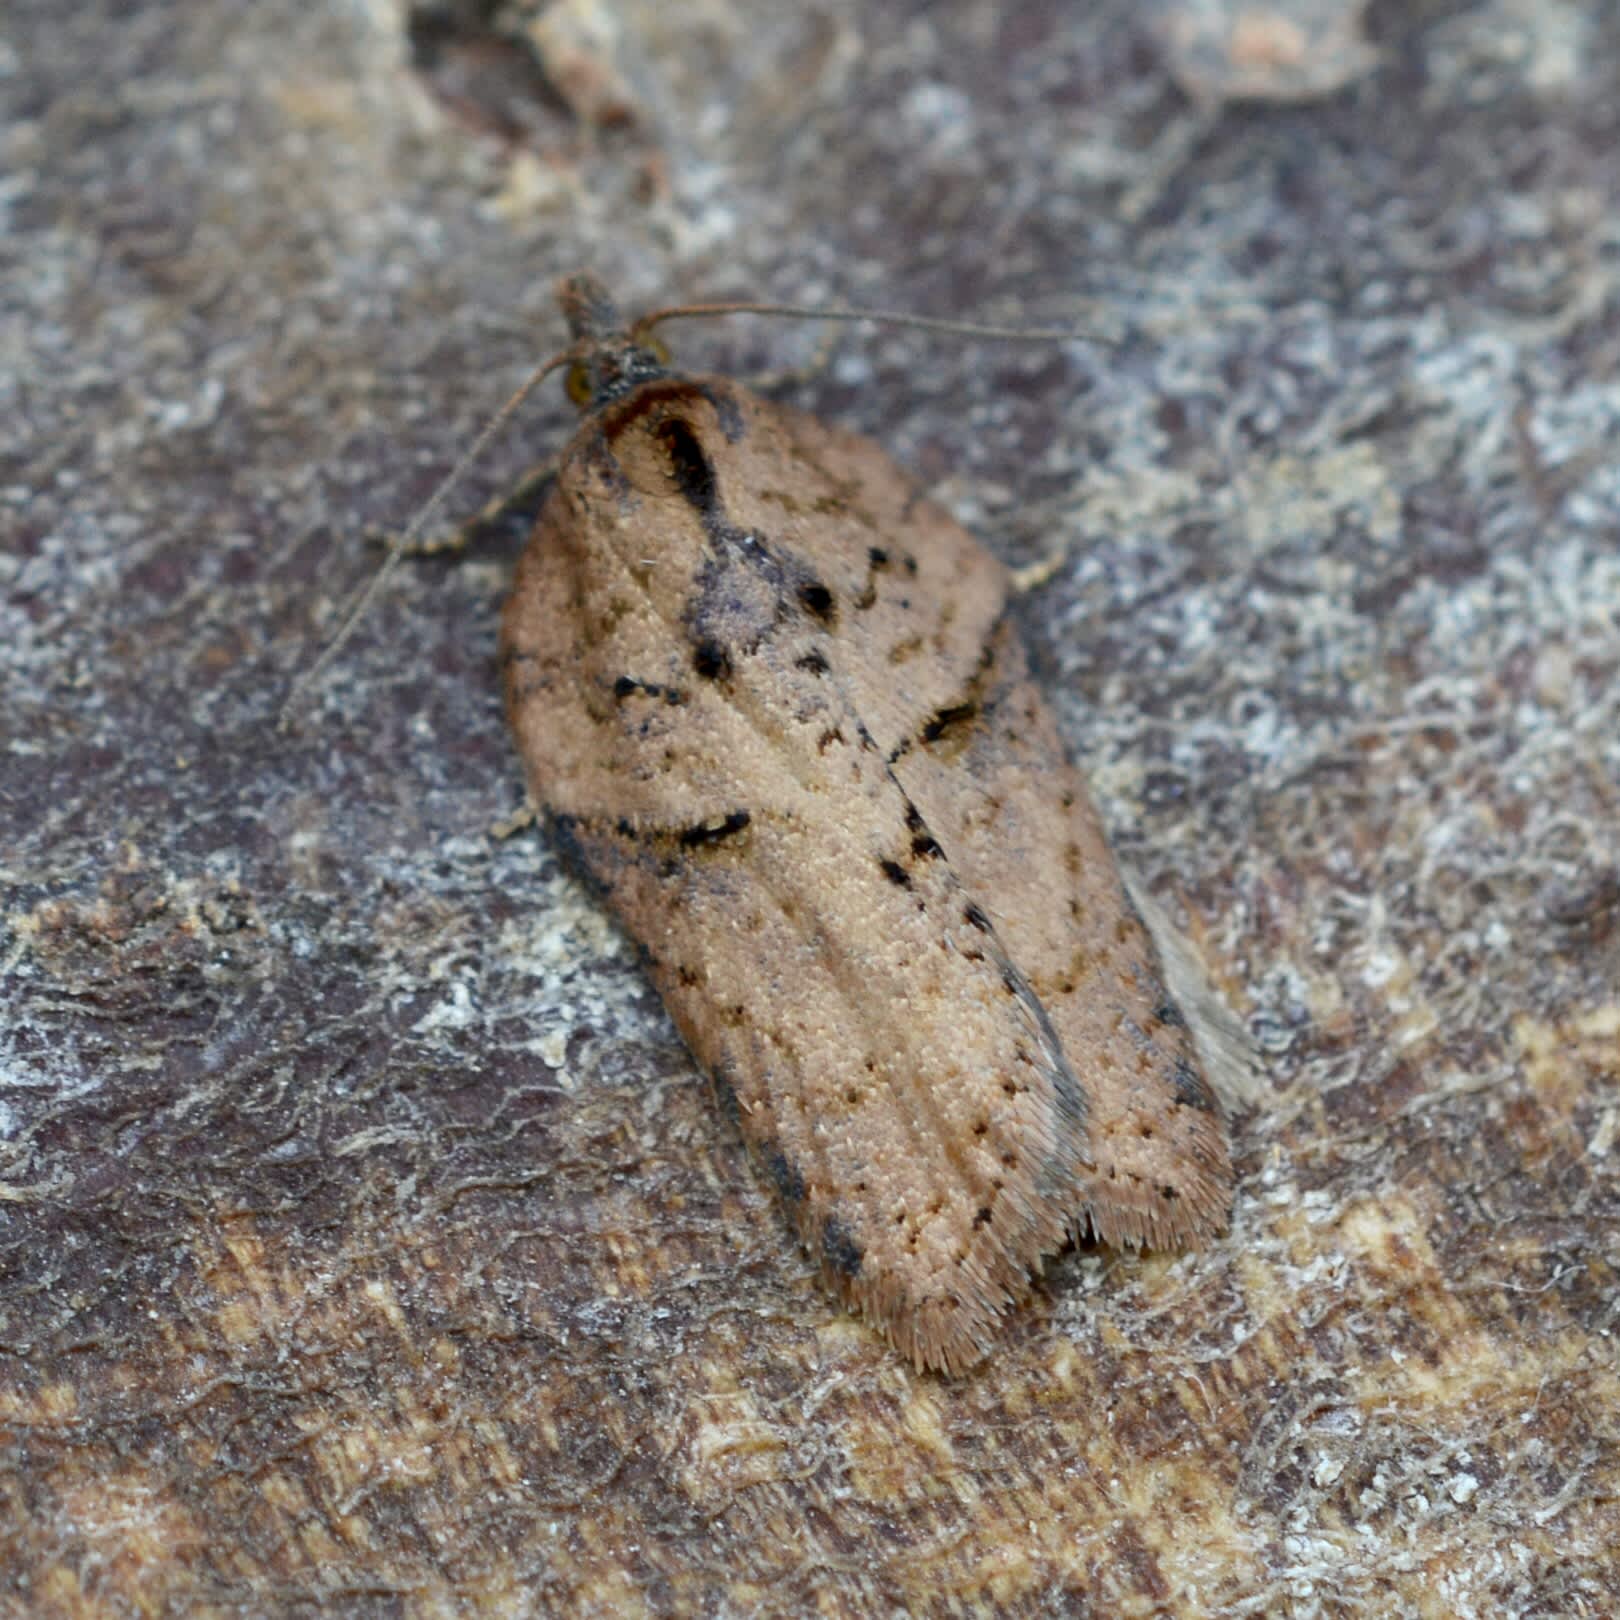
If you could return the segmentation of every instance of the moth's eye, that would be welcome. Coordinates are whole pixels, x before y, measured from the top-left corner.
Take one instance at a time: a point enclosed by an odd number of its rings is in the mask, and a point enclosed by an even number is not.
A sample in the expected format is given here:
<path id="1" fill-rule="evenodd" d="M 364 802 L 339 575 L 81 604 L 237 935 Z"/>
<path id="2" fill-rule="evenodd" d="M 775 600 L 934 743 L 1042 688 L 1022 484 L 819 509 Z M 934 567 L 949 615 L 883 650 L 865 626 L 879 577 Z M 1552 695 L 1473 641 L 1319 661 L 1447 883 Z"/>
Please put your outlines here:
<path id="1" fill-rule="evenodd" d="M 653 357 L 661 366 L 670 365 L 672 358 L 671 351 L 654 330 L 639 326 L 631 330 L 631 340 L 637 348 Z"/>
<path id="2" fill-rule="evenodd" d="M 586 367 L 583 363 L 577 362 L 570 366 L 565 375 L 565 390 L 571 402 L 582 408 L 590 403 L 592 396 L 591 381 Z"/>

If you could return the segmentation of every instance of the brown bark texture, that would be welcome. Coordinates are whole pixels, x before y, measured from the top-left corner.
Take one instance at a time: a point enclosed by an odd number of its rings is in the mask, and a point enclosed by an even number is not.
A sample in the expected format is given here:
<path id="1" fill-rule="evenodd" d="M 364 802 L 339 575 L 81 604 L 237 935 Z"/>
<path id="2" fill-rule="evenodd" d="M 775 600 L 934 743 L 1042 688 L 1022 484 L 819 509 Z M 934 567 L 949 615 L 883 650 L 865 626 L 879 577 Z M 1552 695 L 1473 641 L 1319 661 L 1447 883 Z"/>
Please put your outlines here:
<path id="1" fill-rule="evenodd" d="M 13 2 L 0 22 L 0 1605 L 3 1615 L 1607 1615 L 1620 1603 L 1620 1194 L 1620 12 L 1605 4 L 1356 5 L 1306 34 L 1251 6 L 1234 72 L 1175 57 L 1193 7 L 955 3 L 143 4 Z M 1061 560 L 1014 611 L 1117 852 L 1259 1059 L 1232 1133 L 1237 1187 L 1230 1232 L 1193 1255 L 1066 1252 L 971 1375 L 923 1376 L 829 1296 L 617 930 L 535 830 L 496 837 L 524 795 L 495 670 L 496 625 L 524 526 L 401 568 L 285 734 L 275 717 L 379 556 L 367 536 L 399 529 L 527 368 L 562 341 L 550 283 L 590 266 L 631 310 L 706 295 L 881 304 L 917 313 L 1093 327 L 1113 345 L 999 348 L 892 330 L 841 333 L 828 366 L 765 392 L 880 443 L 1008 565 Z M 811 361 L 817 330 L 741 320 L 668 329 L 686 367 L 755 380 Z M 460 491 L 467 511 L 567 441 L 575 413 L 549 386 Z"/>

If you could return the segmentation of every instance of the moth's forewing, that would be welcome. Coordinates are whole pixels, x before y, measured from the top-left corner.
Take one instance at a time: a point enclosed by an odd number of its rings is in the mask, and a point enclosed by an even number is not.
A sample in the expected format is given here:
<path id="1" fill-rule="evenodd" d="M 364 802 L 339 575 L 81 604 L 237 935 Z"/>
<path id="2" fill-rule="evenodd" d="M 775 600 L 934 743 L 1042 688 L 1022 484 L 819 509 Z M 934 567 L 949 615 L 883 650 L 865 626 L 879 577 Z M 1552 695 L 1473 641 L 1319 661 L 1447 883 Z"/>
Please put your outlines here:
<path id="1" fill-rule="evenodd" d="M 502 630 L 508 707 L 532 787 L 559 841 L 636 937 L 683 1037 L 734 1107 L 744 1133 L 831 1281 L 921 1365 L 958 1370 L 978 1360 L 1035 1266 L 1089 1221 L 1112 1241 L 1196 1242 L 1224 1220 L 1231 1175 L 1219 1119 L 1085 797 L 1003 618 L 1006 584 L 1001 565 L 915 489 L 877 447 L 717 379 L 664 378 L 636 388 L 586 416 L 519 569 Z"/>

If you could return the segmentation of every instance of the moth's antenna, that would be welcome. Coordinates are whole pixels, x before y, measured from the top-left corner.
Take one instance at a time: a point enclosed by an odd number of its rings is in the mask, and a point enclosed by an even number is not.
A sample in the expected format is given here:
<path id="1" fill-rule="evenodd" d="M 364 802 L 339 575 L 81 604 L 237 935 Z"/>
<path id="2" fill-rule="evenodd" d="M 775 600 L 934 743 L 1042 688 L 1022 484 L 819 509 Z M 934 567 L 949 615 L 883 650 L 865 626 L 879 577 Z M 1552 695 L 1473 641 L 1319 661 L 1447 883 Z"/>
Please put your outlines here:
<path id="1" fill-rule="evenodd" d="M 736 301 L 675 306 L 656 311 L 636 322 L 631 332 L 641 334 L 669 320 L 732 314 L 753 314 L 825 321 L 873 322 L 997 341 L 1054 343 L 1079 340 L 1117 349 L 1119 341 L 1089 331 L 1073 329 L 1029 329 L 937 318 L 892 311 Z"/>
<path id="2" fill-rule="evenodd" d="M 388 555 L 354 599 L 339 628 L 312 666 L 296 679 L 278 713 L 277 730 L 286 731 L 304 695 L 334 662 L 388 578 L 454 489 L 539 383 L 561 366 L 577 358 L 580 346 L 576 344 L 538 365 L 473 440 L 397 540 L 391 542 Z"/>

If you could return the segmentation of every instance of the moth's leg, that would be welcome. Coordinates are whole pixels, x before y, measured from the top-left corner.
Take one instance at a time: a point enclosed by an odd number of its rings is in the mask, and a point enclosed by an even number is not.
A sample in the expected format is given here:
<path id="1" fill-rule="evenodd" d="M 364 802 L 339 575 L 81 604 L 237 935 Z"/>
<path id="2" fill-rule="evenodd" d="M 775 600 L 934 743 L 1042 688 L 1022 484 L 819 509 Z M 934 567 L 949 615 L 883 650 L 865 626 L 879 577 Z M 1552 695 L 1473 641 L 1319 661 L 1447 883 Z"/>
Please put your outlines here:
<path id="1" fill-rule="evenodd" d="M 1010 571 L 1011 587 L 1015 593 L 1022 594 L 1045 585 L 1058 573 L 1066 561 L 1070 548 L 1070 541 L 1066 538 L 1059 541 L 1045 556 L 1030 564 Z"/>
<path id="2" fill-rule="evenodd" d="M 418 536 L 407 544 L 401 544 L 397 537 L 384 531 L 373 531 L 367 536 L 371 542 L 395 549 L 406 557 L 424 557 L 462 552 L 500 530 L 521 523 L 525 532 L 532 526 L 559 465 L 554 457 L 532 467 L 509 489 L 491 499 L 483 508 L 455 527 Z"/>
<path id="3" fill-rule="evenodd" d="M 538 808 L 532 797 L 526 797 L 522 805 L 505 817 L 490 826 L 488 830 L 489 836 L 497 841 L 502 842 L 535 823 L 538 819 Z"/>

